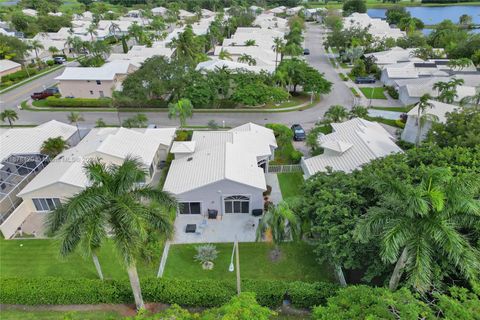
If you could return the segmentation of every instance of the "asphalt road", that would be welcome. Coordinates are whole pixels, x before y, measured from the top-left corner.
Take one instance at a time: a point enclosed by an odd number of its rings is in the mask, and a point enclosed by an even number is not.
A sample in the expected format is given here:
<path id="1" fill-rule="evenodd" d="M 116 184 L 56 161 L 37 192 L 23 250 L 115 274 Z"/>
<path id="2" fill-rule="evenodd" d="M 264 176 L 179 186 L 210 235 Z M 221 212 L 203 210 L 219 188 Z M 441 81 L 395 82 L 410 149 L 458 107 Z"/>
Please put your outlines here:
<path id="1" fill-rule="evenodd" d="M 305 58 L 310 64 L 324 74 L 327 79 L 333 83 L 332 92 L 322 98 L 316 106 L 303 111 L 298 111 L 275 113 L 260 112 L 256 113 L 194 113 L 193 117 L 187 120 L 188 125 L 205 125 L 211 120 L 215 120 L 219 125 L 235 126 L 250 122 L 261 124 L 276 122 L 287 124 L 299 123 L 307 129 L 312 127 L 331 105 L 339 104 L 349 108 L 353 105 L 353 95 L 343 82 L 330 64 L 322 43 L 323 28 L 316 24 L 308 24 L 305 39 L 306 46 L 310 49 L 310 55 Z M 59 70 L 55 72 L 9 92 L 0 98 L 3 102 L 1 109 L 16 107 L 33 92 L 53 84 L 56 76 L 63 71 Z M 67 118 L 68 112 L 54 112 L 18 110 L 19 119 L 15 124 L 39 124 L 53 119 L 65 122 Z M 100 117 L 108 124 L 118 124 L 118 118 L 123 119 L 131 117 L 133 113 L 122 113 L 118 116 L 116 112 L 82 112 L 84 121 L 79 125 L 87 127 L 94 125 Z M 162 126 L 177 126 L 179 121 L 169 119 L 166 112 L 146 112 L 149 122 Z"/>

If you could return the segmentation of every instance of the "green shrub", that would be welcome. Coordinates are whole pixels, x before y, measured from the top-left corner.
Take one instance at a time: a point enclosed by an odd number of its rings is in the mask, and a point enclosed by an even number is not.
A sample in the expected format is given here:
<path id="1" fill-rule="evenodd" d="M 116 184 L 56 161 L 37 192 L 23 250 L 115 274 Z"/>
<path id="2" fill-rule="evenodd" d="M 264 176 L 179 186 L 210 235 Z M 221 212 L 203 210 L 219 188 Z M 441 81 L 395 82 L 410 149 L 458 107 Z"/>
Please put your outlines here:
<path id="1" fill-rule="evenodd" d="M 325 304 L 327 299 L 335 294 L 339 286 L 329 283 L 308 283 L 297 281 L 289 284 L 288 289 L 288 297 L 290 298 L 292 305 L 298 308 L 311 308 L 311 307 Z"/>
<path id="2" fill-rule="evenodd" d="M 192 137 L 193 133 L 193 131 L 191 130 L 178 130 L 176 133 L 176 137 L 175 141 L 190 141 Z"/>
<path id="3" fill-rule="evenodd" d="M 395 122 L 396 126 L 403 129 L 404 127 L 405 129 L 405 123 L 400 119 L 399 119 L 395 120 Z"/>
<path id="4" fill-rule="evenodd" d="M 396 89 L 392 86 L 385 86 L 385 88 L 388 94 L 394 99 L 398 99 L 399 97 L 399 95 Z"/>
<path id="5" fill-rule="evenodd" d="M 24 79 L 28 78 L 29 75 L 32 76 L 38 73 L 37 69 L 35 68 L 28 68 L 28 73 L 25 69 L 3 76 L 2 79 L 2 83 L 5 82 L 10 81 L 13 83 L 20 81 Z"/>
<path id="6" fill-rule="evenodd" d="M 32 305 L 71 304 L 128 303 L 133 302 L 133 297 L 128 280 L 123 281 L 88 279 L 74 279 L 52 278 L 6 278 L 0 279 L 0 304 L 17 304 Z M 163 278 L 146 278 L 141 280 L 142 293 L 146 302 L 158 302 L 193 307 L 216 307 L 224 304 L 229 301 L 232 296 L 236 295 L 235 281 L 221 280 L 190 280 Z M 325 299 L 335 294 L 336 286 L 329 283 L 313 283 L 259 280 L 242 280 L 242 291 L 254 292 L 260 304 L 271 308 L 281 306 L 285 297 L 290 297 L 293 305 L 302 308 L 308 308 L 325 303 Z"/>
<path id="7" fill-rule="evenodd" d="M 122 108 L 166 108 L 168 107 L 168 103 L 167 101 L 158 99 L 159 100 L 141 100 L 141 101 L 129 98 L 117 93 L 114 93 L 114 97 L 113 104 L 115 107 Z"/>
<path id="8" fill-rule="evenodd" d="M 297 150 L 293 150 L 291 154 L 291 158 L 292 162 L 296 164 L 300 162 L 303 155 L 303 153 Z"/>
<path id="9" fill-rule="evenodd" d="M 47 60 L 46 62 L 48 66 L 53 66 L 55 62 L 52 60 Z"/>
<path id="10" fill-rule="evenodd" d="M 93 99 L 89 98 L 66 98 L 48 97 L 46 100 L 46 104 L 51 107 L 111 107 L 112 103 L 112 100 L 108 98 Z"/>

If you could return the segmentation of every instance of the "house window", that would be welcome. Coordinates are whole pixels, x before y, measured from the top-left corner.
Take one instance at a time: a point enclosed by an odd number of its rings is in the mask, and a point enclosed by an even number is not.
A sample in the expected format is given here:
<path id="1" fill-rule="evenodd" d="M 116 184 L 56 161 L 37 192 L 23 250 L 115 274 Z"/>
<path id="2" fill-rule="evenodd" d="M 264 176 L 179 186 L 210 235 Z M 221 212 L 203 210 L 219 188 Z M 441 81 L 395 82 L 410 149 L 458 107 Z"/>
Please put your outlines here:
<path id="1" fill-rule="evenodd" d="M 179 213 L 182 214 L 200 214 L 201 212 L 201 207 L 200 202 L 183 202 L 179 203 Z"/>
<path id="2" fill-rule="evenodd" d="M 90 94 L 93 95 L 94 94 L 92 90 L 90 90 Z"/>
<path id="3" fill-rule="evenodd" d="M 236 196 L 229 196 L 224 198 L 224 201 L 225 213 L 249 213 L 249 209 L 250 199 L 248 196 L 234 195 Z"/>
<path id="4" fill-rule="evenodd" d="M 101 85 L 101 81 L 100 80 L 96 80 L 96 84 L 99 85 Z"/>
<path id="5" fill-rule="evenodd" d="M 99 91 L 100 98 L 101 96 L 103 99 L 104 95 L 104 91 Z"/>
<path id="6" fill-rule="evenodd" d="M 35 206 L 37 212 L 43 212 L 50 211 L 54 210 L 60 206 L 60 200 L 57 198 L 36 198 L 32 200 Z"/>

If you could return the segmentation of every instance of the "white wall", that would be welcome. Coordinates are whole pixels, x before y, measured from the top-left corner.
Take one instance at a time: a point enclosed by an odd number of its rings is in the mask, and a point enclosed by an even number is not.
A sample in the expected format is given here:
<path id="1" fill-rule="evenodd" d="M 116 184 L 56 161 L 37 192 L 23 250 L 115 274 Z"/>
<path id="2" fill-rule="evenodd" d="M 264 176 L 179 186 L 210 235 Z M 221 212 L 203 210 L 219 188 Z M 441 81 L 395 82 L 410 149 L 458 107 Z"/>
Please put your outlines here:
<path id="1" fill-rule="evenodd" d="M 114 81 L 102 80 L 100 85 L 96 84 L 96 80 L 60 80 L 58 86 L 59 90 L 63 97 L 70 96 L 77 98 L 100 98 L 101 96 L 100 91 L 104 91 L 103 92 L 104 97 L 111 97 L 115 85 Z M 92 90 L 93 94 L 90 92 Z"/>
<path id="2" fill-rule="evenodd" d="M 223 203 L 223 198 L 232 195 L 243 195 L 250 196 L 250 212 L 254 209 L 263 209 L 263 190 L 226 180 L 220 181 L 176 196 L 179 202 L 200 202 L 201 206 L 202 214 L 207 214 L 207 209 L 213 209 L 218 210 L 219 214 L 224 214 Z"/>
<path id="3" fill-rule="evenodd" d="M 17 230 L 29 215 L 31 213 L 31 209 L 28 204 L 29 203 L 22 202 L 0 226 L 0 230 L 5 238 L 6 239 L 10 239 L 14 235 Z"/>
<path id="4" fill-rule="evenodd" d="M 401 139 L 408 142 L 414 143 L 416 142 L 416 138 L 419 127 L 417 124 L 417 117 L 415 116 L 408 116 L 408 118 L 404 129 L 401 136 Z M 433 124 L 429 121 L 425 121 L 427 122 L 422 126 L 422 129 L 420 135 L 420 141 L 426 140 L 425 139 L 428 132 L 431 128 Z"/>

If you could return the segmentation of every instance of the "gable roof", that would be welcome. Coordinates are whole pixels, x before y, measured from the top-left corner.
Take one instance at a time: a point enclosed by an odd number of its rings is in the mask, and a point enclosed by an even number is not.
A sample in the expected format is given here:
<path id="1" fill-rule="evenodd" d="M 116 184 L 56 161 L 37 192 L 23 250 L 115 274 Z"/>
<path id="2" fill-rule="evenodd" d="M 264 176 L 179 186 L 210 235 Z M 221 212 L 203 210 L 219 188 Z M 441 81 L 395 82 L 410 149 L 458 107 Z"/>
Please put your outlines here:
<path id="1" fill-rule="evenodd" d="M 55 78 L 57 80 L 113 80 L 117 74 L 127 74 L 129 70 L 131 63 L 127 60 L 116 60 L 107 63 L 100 67 L 66 67 L 61 75 Z"/>
<path id="2" fill-rule="evenodd" d="M 319 137 L 319 143 L 326 151 L 322 154 L 302 161 L 306 170 L 306 175 L 310 176 L 320 171 L 325 172 L 329 166 L 335 171 L 351 172 L 374 159 L 386 156 L 393 153 L 403 152 L 394 142 L 393 138 L 382 126 L 375 122 L 371 122 L 360 118 L 355 118 L 345 122 L 332 124 L 333 132 L 329 134 Z"/>
<path id="3" fill-rule="evenodd" d="M 77 146 L 66 150 L 60 154 L 27 185 L 19 194 L 20 196 L 40 189 L 55 183 L 61 183 L 81 188 L 88 186 L 88 181 L 83 168 L 84 164 L 90 159 L 108 157 L 106 161 L 110 164 L 113 159 L 118 159 L 115 163 L 119 164 L 129 155 L 136 157 L 141 161 L 146 168 L 150 166 L 160 145 L 164 145 L 169 146 L 175 134 L 175 128 L 147 129 L 105 128 L 98 128 L 91 130 L 87 136 L 83 138 Z"/>
<path id="4" fill-rule="evenodd" d="M 262 169 L 258 167 L 258 158 L 271 155 L 271 148 L 276 148 L 276 142 L 272 130 L 250 123 L 226 131 L 195 131 L 192 136 L 192 141 L 195 145 L 193 154 L 172 161 L 163 190 L 176 194 L 180 194 L 223 180 L 228 180 L 260 189 L 265 190 L 266 186 L 265 177 Z M 175 150 L 183 151 L 186 147 L 191 150 L 190 146 L 180 145 L 175 146 Z"/>
<path id="5" fill-rule="evenodd" d="M 44 141 L 50 138 L 61 137 L 65 140 L 67 140 L 76 133 L 76 127 L 72 125 L 66 124 L 55 120 L 51 120 L 33 128 L 15 128 L 9 129 L 1 133 L 0 138 L 0 161 L 13 154 L 24 154 L 39 153 L 42 145 Z"/>
<path id="6" fill-rule="evenodd" d="M 432 108 L 427 108 L 425 111 L 426 114 L 434 115 L 438 118 L 437 122 L 445 123 L 446 121 L 446 114 L 449 113 L 453 112 L 459 108 L 459 107 L 454 105 L 441 102 L 434 100 L 428 100 L 428 101 L 432 106 Z M 406 114 L 410 117 L 417 117 L 418 115 L 418 104 Z"/>
<path id="7" fill-rule="evenodd" d="M 0 72 L 2 72 L 19 67 L 22 65 L 18 63 L 10 60 L 5 59 L 1 59 L 3 60 L 0 60 Z"/>

